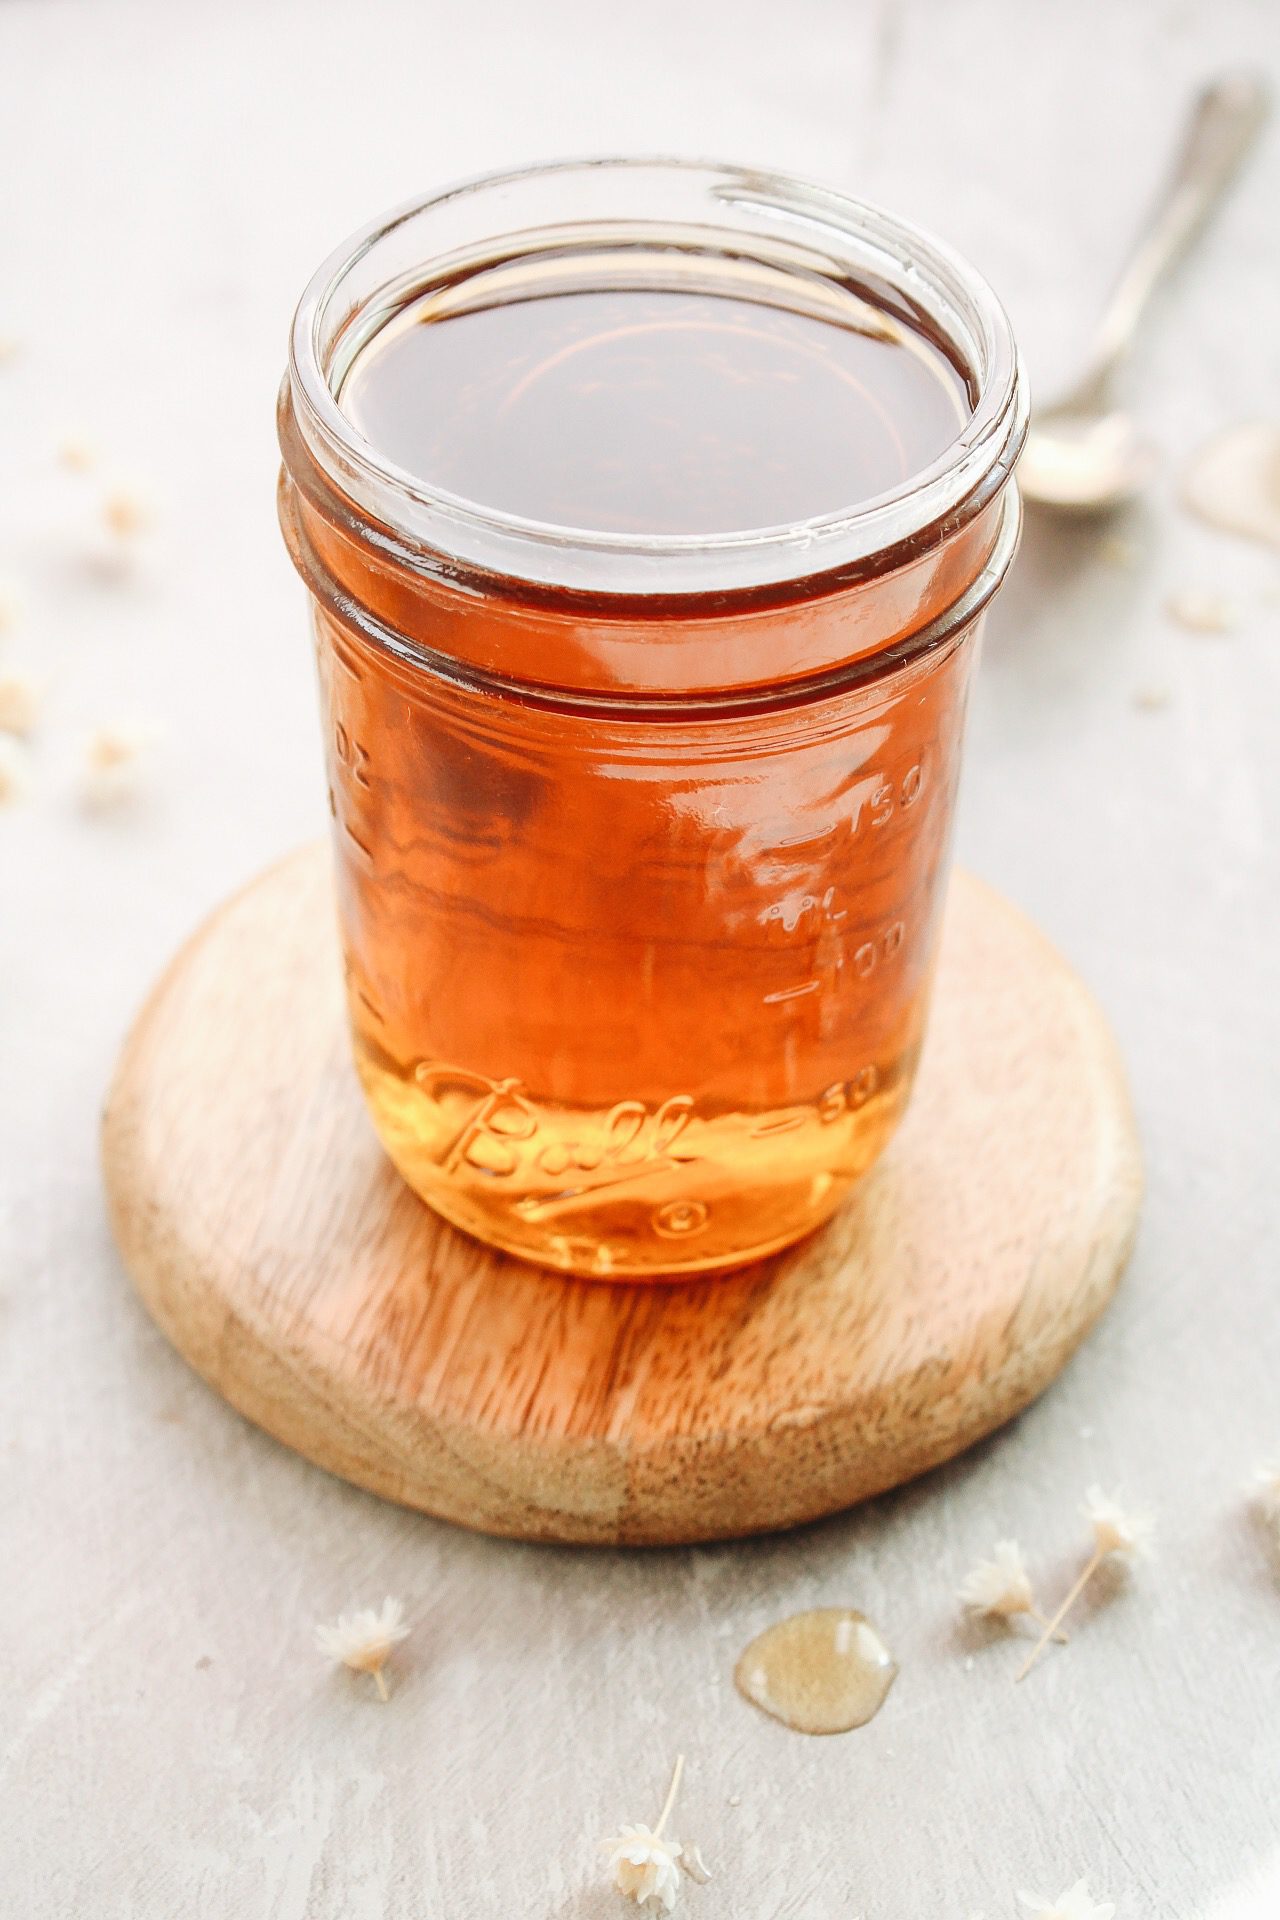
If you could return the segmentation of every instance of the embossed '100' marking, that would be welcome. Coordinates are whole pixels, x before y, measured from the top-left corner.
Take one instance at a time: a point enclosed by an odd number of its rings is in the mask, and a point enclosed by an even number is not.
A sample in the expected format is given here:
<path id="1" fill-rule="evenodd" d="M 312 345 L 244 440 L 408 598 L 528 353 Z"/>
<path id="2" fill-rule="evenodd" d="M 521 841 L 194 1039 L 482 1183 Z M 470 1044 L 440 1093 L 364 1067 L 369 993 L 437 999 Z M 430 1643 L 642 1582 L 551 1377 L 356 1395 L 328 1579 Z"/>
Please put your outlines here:
<path id="1" fill-rule="evenodd" d="M 900 920 L 891 923 L 872 939 L 859 944 L 852 954 L 852 964 L 860 977 L 867 978 L 881 962 L 890 960 L 900 951 L 905 935 L 905 924 Z"/>

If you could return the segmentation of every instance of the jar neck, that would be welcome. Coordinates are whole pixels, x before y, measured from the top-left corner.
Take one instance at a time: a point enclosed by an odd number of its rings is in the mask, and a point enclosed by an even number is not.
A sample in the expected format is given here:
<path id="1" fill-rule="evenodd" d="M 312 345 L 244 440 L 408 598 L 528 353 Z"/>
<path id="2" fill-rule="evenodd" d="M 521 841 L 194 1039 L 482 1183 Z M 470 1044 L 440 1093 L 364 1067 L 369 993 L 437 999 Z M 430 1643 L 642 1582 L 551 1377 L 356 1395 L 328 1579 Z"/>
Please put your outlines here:
<path id="1" fill-rule="evenodd" d="M 589 596 L 529 590 L 528 583 L 462 570 L 445 556 L 405 549 L 392 530 L 372 523 L 338 495 L 298 442 L 286 390 L 281 402 L 280 433 L 285 456 L 279 498 L 281 524 L 293 561 L 320 608 L 411 670 L 537 704 L 658 714 L 678 705 L 735 713 L 819 698 L 898 673 L 925 655 L 945 649 L 979 618 L 1009 569 L 1018 541 L 1022 514 L 1016 485 L 997 488 L 970 520 L 886 576 L 805 579 L 787 599 L 776 592 L 615 602 L 606 609 Z"/>
<path id="2" fill-rule="evenodd" d="M 881 669 L 905 647 L 943 644 L 993 588 L 1016 540 L 1017 508 L 1006 488 L 1026 431 L 1026 393 L 1006 317 L 983 282 L 951 254 L 903 222 L 819 188 L 749 170 L 670 162 L 611 161 L 539 168 L 469 183 L 410 207 L 356 236 L 319 271 L 298 310 L 279 420 L 285 475 L 280 508 L 292 554 L 319 600 L 367 629 L 367 636 L 428 671 L 487 675 L 510 686 L 596 700 L 738 699 L 768 688 Z M 337 402 L 345 372 L 414 288 L 469 286 L 468 276 L 530 272 L 538 261 L 591 260 L 593 248 L 649 248 L 660 262 L 664 233 L 676 255 L 746 259 L 807 302 L 848 300 L 851 286 L 877 289 L 886 313 L 933 336 L 966 374 L 973 408 L 951 447 L 893 491 L 826 517 L 738 534 L 647 536 L 548 526 L 453 496 L 394 466 L 356 430 Z"/>

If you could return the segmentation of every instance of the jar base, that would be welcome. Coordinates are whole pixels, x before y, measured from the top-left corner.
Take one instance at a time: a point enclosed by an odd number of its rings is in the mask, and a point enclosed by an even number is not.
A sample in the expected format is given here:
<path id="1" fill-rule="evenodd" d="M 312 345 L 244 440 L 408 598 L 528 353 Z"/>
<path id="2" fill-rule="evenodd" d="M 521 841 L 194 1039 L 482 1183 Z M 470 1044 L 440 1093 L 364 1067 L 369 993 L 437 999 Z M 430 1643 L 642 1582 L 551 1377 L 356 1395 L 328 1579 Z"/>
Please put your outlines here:
<path id="1" fill-rule="evenodd" d="M 911 1107 L 888 1151 L 826 1225 L 789 1250 L 736 1272 L 653 1287 L 560 1283 L 455 1231 L 414 1198 L 375 1142 L 351 1068 L 327 855 L 308 848 L 225 905 L 183 951 L 153 994 L 126 1046 L 108 1104 L 103 1151 L 112 1221 L 127 1267 L 155 1320 L 194 1367 L 241 1412 L 320 1465 L 380 1494 L 483 1531 L 530 1539 L 633 1544 L 717 1539 L 798 1524 L 875 1494 L 948 1458 L 1022 1409 L 1056 1374 L 1108 1301 L 1128 1255 L 1141 1195 L 1137 1144 L 1122 1073 L 1102 1014 L 1073 973 L 1028 922 L 989 890 L 959 875 L 949 898 L 930 1028 Z"/>
<path id="2" fill-rule="evenodd" d="M 546 1271 L 582 1280 L 635 1285 L 676 1284 L 694 1277 L 730 1273 L 763 1260 L 794 1246 L 825 1225 L 847 1199 L 853 1182 L 842 1188 L 824 1208 L 770 1241 L 684 1258 L 658 1256 L 663 1264 L 628 1262 L 618 1239 L 594 1240 L 567 1238 L 558 1247 L 539 1240 L 530 1245 L 489 1218 L 473 1219 L 468 1208 L 420 1191 L 399 1165 L 406 1182 L 430 1208 L 452 1227 L 488 1247 Z"/>
<path id="3" fill-rule="evenodd" d="M 398 1074 L 362 1042 L 357 1024 L 356 1065 L 376 1132 L 394 1165 L 413 1191 L 453 1226 L 516 1258 L 579 1278 L 640 1283 L 729 1270 L 766 1258 L 813 1233 L 832 1217 L 879 1155 L 901 1118 L 914 1071 L 916 1047 L 901 1056 L 876 1092 L 852 1107 L 846 1099 L 795 1105 L 766 1115 L 731 1113 L 695 1120 L 686 1134 L 668 1142 L 676 1102 L 619 1102 L 594 1114 L 507 1092 L 509 1124 L 521 1132 L 470 1133 L 470 1119 L 494 1101 L 490 1083 L 471 1082 L 454 1112 L 427 1098 L 412 1074 Z M 619 1112 L 628 1124 L 610 1127 Z"/>

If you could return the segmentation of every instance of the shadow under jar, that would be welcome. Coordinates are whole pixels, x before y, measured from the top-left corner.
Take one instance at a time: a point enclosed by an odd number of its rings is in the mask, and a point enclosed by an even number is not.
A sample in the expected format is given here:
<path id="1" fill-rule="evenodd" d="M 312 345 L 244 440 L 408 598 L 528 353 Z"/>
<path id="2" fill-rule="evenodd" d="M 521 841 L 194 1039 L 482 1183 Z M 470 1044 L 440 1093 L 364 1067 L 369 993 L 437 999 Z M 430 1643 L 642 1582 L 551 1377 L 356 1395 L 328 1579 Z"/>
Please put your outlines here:
<path id="1" fill-rule="evenodd" d="M 1018 500 L 1009 479 L 1025 430 L 1025 396 L 1006 318 L 984 283 L 946 250 L 902 222 L 828 191 L 751 169 L 608 160 L 492 176 L 421 201 L 354 237 L 316 275 L 299 308 L 281 406 L 282 526 L 312 599 L 324 712 L 341 921 L 356 1064 L 378 1135 L 410 1186 L 452 1223 L 522 1257 L 579 1274 L 636 1280 L 734 1265 L 787 1245 L 829 1216 L 880 1152 L 904 1110 L 921 1044 L 943 899 L 965 703 L 980 618 L 1017 544 Z"/>

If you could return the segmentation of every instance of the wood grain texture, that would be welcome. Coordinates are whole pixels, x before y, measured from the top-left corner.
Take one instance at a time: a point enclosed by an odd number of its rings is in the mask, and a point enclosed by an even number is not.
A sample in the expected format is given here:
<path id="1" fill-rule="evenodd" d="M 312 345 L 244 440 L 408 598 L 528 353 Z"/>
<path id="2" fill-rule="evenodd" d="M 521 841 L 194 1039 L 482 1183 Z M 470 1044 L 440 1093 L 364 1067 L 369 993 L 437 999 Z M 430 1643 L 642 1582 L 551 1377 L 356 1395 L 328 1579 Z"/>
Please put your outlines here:
<path id="1" fill-rule="evenodd" d="M 1139 1155 L 1122 1075 L 1103 1019 L 1084 988 L 1033 927 L 995 893 L 962 875 L 950 899 L 932 1028 L 911 1113 L 880 1167 L 830 1226 L 787 1253 L 729 1275 L 652 1288 L 565 1280 L 491 1251 L 445 1225 L 402 1184 L 375 1142 L 349 1061 L 326 854 L 307 848 L 221 908 L 181 953 L 151 998 L 126 1047 L 106 1112 L 105 1163 L 115 1234 L 144 1302 L 188 1362 L 248 1417 L 325 1468 L 389 1497 L 484 1531 L 560 1542 L 655 1543 L 721 1538 L 784 1527 L 839 1509 L 932 1467 L 1011 1418 L 1052 1380 L 1110 1297 L 1132 1242 L 1140 1195 Z"/>

